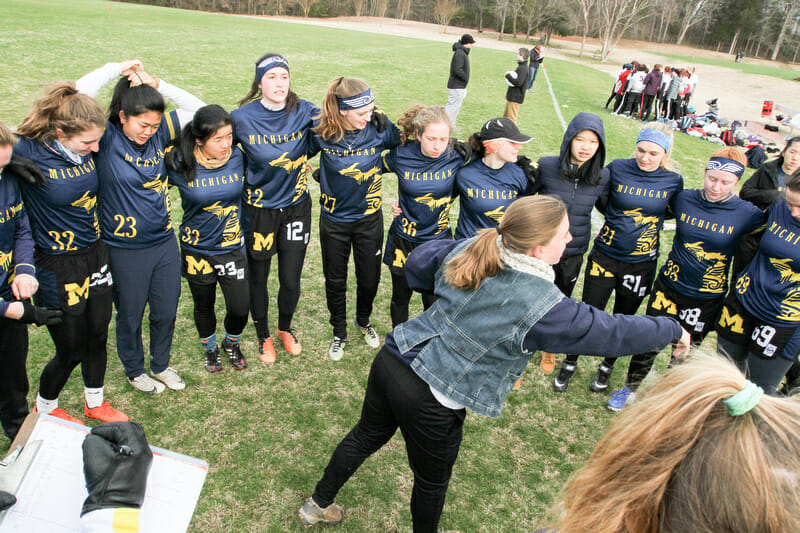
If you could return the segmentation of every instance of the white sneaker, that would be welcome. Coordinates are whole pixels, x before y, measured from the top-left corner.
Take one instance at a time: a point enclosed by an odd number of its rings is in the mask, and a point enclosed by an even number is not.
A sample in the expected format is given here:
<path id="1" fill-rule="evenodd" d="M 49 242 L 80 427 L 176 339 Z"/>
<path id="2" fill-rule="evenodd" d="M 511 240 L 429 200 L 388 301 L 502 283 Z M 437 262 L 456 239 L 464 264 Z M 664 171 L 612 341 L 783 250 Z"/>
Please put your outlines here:
<path id="1" fill-rule="evenodd" d="M 381 343 L 380 338 L 377 333 L 373 325 L 370 323 L 363 327 L 358 324 L 357 320 L 354 320 L 354 324 L 360 329 L 364 337 L 366 344 L 372 348 L 379 348 Z"/>
<path id="2" fill-rule="evenodd" d="M 135 378 L 128 378 L 128 381 L 133 388 L 147 394 L 157 394 L 163 392 L 165 389 L 165 385 L 154 380 L 144 372 Z"/>
<path id="3" fill-rule="evenodd" d="M 169 367 L 159 373 L 152 373 L 152 377 L 160 381 L 169 388 L 173 390 L 183 390 L 186 386 L 184 381 L 173 368 Z"/>
<path id="4" fill-rule="evenodd" d="M 331 360 L 336 361 L 341 360 L 344 354 L 344 349 L 348 341 L 339 337 L 334 336 L 328 351 L 328 354 Z"/>

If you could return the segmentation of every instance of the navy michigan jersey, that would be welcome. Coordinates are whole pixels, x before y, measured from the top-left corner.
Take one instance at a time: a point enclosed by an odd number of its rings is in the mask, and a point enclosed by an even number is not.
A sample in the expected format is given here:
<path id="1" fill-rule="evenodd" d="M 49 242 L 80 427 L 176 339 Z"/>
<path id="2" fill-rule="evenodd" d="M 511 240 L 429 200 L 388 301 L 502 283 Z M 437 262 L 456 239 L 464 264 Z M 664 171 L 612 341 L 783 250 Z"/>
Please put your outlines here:
<path id="1" fill-rule="evenodd" d="M 381 155 L 383 150 L 393 148 L 399 144 L 399 132 L 395 125 L 391 124 L 380 134 L 372 124 L 368 123 L 363 129 L 355 132 L 346 132 L 343 138 L 338 142 L 322 139 L 317 133 L 313 137 L 315 150 L 320 150 L 320 200 L 322 216 L 335 222 L 351 222 L 359 220 L 378 211 L 382 204 L 382 166 Z"/>
<path id="2" fill-rule="evenodd" d="M 99 179 L 99 215 L 102 238 L 108 245 L 123 248 L 142 248 L 151 247 L 164 242 L 174 235 L 170 219 L 170 205 L 165 164 L 163 160 L 165 147 L 181 130 L 176 110 L 163 115 L 158 131 L 143 145 L 138 145 L 126 137 L 120 126 L 109 123 L 100 142 L 100 148 L 95 157 Z"/>
<path id="3" fill-rule="evenodd" d="M 612 259 L 626 263 L 640 263 L 650 261 L 657 257 L 659 248 L 659 236 L 667 209 L 675 197 L 683 188 L 683 180 L 680 174 L 660 168 L 650 172 L 640 170 L 635 158 L 614 160 L 602 171 L 609 174 L 609 200 L 605 215 L 606 221 L 594 243 L 595 248 Z"/>
<path id="4" fill-rule="evenodd" d="M 317 152 L 312 151 L 311 141 L 313 134 L 310 129 L 320 110 L 307 100 L 300 100 L 298 107 L 289 114 L 285 109 L 278 111 L 268 110 L 259 99 L 233 111 L 235 142 L 239 143 L 247 158 L 247 177 L 244 187 L 243 201 L 254 207 L 273 209 L 288 207 L 302 202 L 308 195 L 306 161 Z"/>
<path id="5" fill-rule="evenodd" d="M 459 170 L 456 177 L 456 188 L 459 196 L 460 210 L 455 235 L 456 240 L 473 236 L 479 229 L 497 227 L 509 205 L 518 197 L 528 194 L 529 183 L 522 169 L 514 163 L 506 163 L 499 169 L 492 169 L 485 164 L 482 159 L 477 159 Z"/>
<path id="6" fill-rule="evenodd" d="M 730 262 L 740 238 L 763 227 L 767 215 L 754 205 L 734 195 L 726 200 L 715 202 L 708 201 L 702 190 L 683 190 L 675 197 L 674 210 L 676 218 L 676 230 L 671 251 L 661 273 L 665 283 L 681 295 L 700 300 L 716 299 L 726 295 Z"/>
<path id="7" fill-rule="evenodd" d="M 169 171 L 169 184 L 179 189 L 184 213 L 179 232 L 181 247 L 189 251 L 203 255 L 217 255 L 241 249 L 244 243 L 240 223 L 241 196 L 245 181 L 245 166 L 244 155 L 239 148 L 233 146 L 230 160 L 218 169 L 209 169 L 196 165 L 197 175 L 191 182 L 187 182 L 182 174 Z"/>
<path id="8" fill-rule="evenodd" d="M 39 187 L 23 182 L 22 186 L 23 195 L 31 226 L 35 243 L 38 249 L 47 254 L 54 255 L 87 248 L 99 239 L 100 234 L 97 212 L 98 176 L 92 154 L 84 155 L 79 164 L 74 163 L 61 154 L 38 141 L 22 137 L 14 148 L 14 152 L 35 162 L 45 175 L 44 183 Z"/>
<path id="9" fill-rule="evenodd" d="M 411 142 L 393 149 L 384 156 L 384 169 L 397 175 L 399 201 L 402 215 L 395 217 L 390 228 L 392 232 L 411 242 L 419 243 L 446 236 L 450 227 L 449 213 L 454 194 L 455 178 L 457 171 L 463 166 L 463 158 L 450 147 L 439 157 L 433 158 L 423 155 L 419 142 Z"/>
<path id="10" fill-rule="evenodd" d="M 779 198 L 767 210 L 767 219 L 764 233 L 761 239 L 759 247 L 754 257 L 737 279 L 735 288 L 738 299 L 748 312 L 765 322 L 774 326 L 795 327 L 800 325 L 800 221 L 793 218 L 784 198 Z"/>
<path id="11" fill-rule="evenodd" d="M 16 178 L 7 173 L 0 173 L 0 316 L 4 316 L 9 303 L 15 300 L 10 285 L 15 274 L 27 274 L 34 275 L 35 270 L 33 264 L 33 244 L 28 218 L 23 204 L 22 197 Z"/>

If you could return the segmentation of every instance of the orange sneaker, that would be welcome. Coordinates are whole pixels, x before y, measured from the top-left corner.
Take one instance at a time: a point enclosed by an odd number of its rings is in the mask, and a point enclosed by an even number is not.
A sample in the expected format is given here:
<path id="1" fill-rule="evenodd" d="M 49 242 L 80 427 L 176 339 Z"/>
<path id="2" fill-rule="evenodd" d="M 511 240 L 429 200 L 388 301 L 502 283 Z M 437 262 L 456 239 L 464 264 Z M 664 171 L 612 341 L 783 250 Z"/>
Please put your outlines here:
<path id="1" fill-rule="evenodd" d="M 300 355 L 302 351 L 302 346 L 300 342 L 297 338 L 293 330 L 289 329 L 288 331 L 284 331 L 278 330 L 277 333 L 278 338 L 282 341 L 285 349 L 289 354 L 294 355 Z"/>
<path id="2" fill-rule="evenodd" d="M 542 351 L 541 354 L 541 359 L 540 366 L 542 370 L 545 374 L 549 374 L 553 372 L 555 368 L 555 355 L 552 353 Z"/>
<path id="3" fill-rule="evenodd" d="M 123 413 L 111 407 L 109 400 L 104 400 L 101 406 L 94 408 L 88 408 L 88 406 L 85 402 L 84 412 L 85 416 L 103 421 L 104 422 L 115 422 L 128 421 L 129 417 Z"/>
<path id="4" fill-rule="evenodd" d="M 517 390 L 520 388 L 522 380 L 522 377 L 520 377 L 515 383 L 513 387 L 513 390 Z"/>
<path id="5" fill-rule="evenodd" d="M 259 344 L 258 357 L 263 363 L 268 364 L 273 364 L 276 360 L 276 352 L 273 343 L 272 337 L 271 336 L 264 339 L 259 339 Z"/>
<path id="6" fill-rule="evenodd" d="M 71 416 L 64 410 L 60 408 L 57 408 L 46 414 L 47 415 L 61 419 L 81 425 L 86 425 L 81 420 Z M 34 407 L 33 412 L 38 412 L 37 407 Z"/>

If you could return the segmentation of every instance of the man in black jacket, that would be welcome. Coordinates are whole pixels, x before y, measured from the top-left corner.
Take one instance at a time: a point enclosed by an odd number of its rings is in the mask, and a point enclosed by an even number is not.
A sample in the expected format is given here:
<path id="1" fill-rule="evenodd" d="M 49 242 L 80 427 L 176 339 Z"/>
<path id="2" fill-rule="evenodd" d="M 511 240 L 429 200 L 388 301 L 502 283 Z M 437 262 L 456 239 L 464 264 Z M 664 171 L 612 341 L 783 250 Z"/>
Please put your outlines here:
<path id="1" fill-rule="evenodd" d="M 503 116 L 518 124 L 518 113 L 520 104 L 523 103 L 527 86 L 529 71 L 527 63 L 529 54 L 527 48 L 520 48 L 517 53 L 516 57 L 518 65 L 515 71 L 509 71 L 505 73 L 505 78 L 509 86 L 506 95 L 506 106 Z"/>
<path id="2" fill-rule="evenodd" d="M 475 41 L 473 37 L 469 34 L 464 34 L 459 41 L 455 42 L 452 47 L 454 51 L 450 67 L 450 74 L 447 85 L 448 91 L 448 100 L 446 106 L 446 110 L 453 124 L 456 125 L 456 120 L 467 92 L 466 87 L 469 81 L 470 69 L 468 54 Z"/>

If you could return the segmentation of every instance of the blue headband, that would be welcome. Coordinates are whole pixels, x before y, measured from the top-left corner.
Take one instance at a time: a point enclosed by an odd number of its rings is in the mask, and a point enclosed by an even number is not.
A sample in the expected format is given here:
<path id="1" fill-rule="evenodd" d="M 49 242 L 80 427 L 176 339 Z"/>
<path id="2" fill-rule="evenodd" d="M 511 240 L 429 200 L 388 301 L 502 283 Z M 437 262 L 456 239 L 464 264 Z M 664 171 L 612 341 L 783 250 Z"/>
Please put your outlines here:
<path id="1" fill-rule="evenodd" d="M 737 161 L 723 157 L 712 157 L 707 164 L 706 170 L 720 170 L 734 174 L 740 179 L 745 171 L 745 167 Z"/>
<path id="2" fill-rule="evenodd" d="M 640 130 L 636 142 L 646 141 L 654 143 L 663 148 L 665 152 L 669 153 L 672 143 L 672 138 L 667 134 L 655 129 L 648 128 Z"/>
<path id="3" fill-rule="evenodd" d="M 722 400 L 731 416 L 740 416 L 750 411 L 758 404 L 764 393 L 762 389 L 748 380 L 744 388 L 729 398 Z"/>
<path id="4" fill-rule="evenodd" d="M 369 88 L 361 93 L 351 96 L 338 98 L 339 102 L 339 110 L 352 110 L 361 108 L 366 106 L 375 101 L 372 91 Z"/>
<path id="5" fill-rule="evenodd" d="M 259 84 L 265 74 L 270 70 L 277 67 L 283 68 L 289 73 L 289 68 L 288 61 L 284 58 L 280 56 L 272 56 L 265 59 L 256 65 L 256 78 Z"/>

